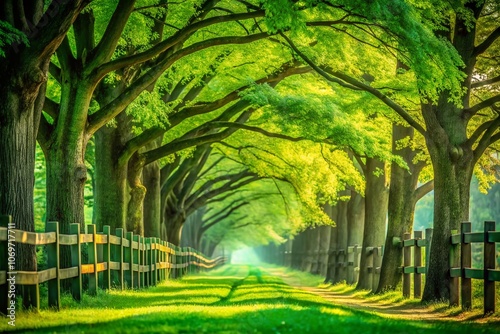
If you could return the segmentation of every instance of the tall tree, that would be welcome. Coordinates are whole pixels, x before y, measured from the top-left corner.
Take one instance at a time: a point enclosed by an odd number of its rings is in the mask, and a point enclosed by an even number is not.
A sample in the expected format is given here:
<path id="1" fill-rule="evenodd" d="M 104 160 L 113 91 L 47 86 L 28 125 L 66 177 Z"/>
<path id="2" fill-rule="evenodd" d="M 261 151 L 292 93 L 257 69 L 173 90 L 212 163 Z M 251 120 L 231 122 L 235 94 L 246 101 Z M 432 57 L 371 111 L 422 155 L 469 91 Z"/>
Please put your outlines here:
<path id="1" fill-rule="evenodd" d="M 51 56 L 63 41 L 74 20 L 91 0 L 79 0 L 64 2 L 53 0 L 47 8 L 44 0 L 30 1 L 19 1 L 5 0 L 0 5 L 0 38 L 4 40 L 4 29 L 7 29 L 8 37 L 17 34 L 26 38 L 11 38 L 12 45 L 3 46 L 0 68 L 3 78 L 0 82 L 0 159 L 0 213 L 11 215 L 16 228 L 34 232 L 33 193 L 34 179 L 35 147 L 39 121 L 43 104 Z M 36 261 L 35 246 L 20 244 L 17 250 L 17 265 L 19 270 L 36 271 Z M 34 289 L 26 288 L 23 294 L 24 306 L 35 305 L 36 298 Z"/>

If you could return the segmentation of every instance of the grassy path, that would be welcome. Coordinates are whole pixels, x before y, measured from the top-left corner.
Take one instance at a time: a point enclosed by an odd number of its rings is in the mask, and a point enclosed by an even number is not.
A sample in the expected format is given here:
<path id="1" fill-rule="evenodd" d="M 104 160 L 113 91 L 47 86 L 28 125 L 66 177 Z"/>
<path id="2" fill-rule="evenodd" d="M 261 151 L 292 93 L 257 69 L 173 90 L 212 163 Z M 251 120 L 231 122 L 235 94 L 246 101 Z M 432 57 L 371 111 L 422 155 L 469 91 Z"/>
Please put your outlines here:
<path id="1" fill-rule="evenodd" d="M 169 281 L 153 288 L 136 291 L 112 291 L 100 294 L 94 298 L 86 296 L 81 303 L 74 302 L 69 298 L 63 298 L 63 309 L 58 312 L 43 309 L 40 313 L 18 312 L 15 328 L 9 327 L 6 320 L 0 323 L 0 331 L 48 333 L 232 333 L 389 333 L 499 333 L 500 328 L 489 325 L 466 324 L 460 323 L 410 321 L 383 317 L 379 315 L 340 305 L 336 305 L 313 293 L 296 288 L 284 283 L 281 278 L 270 274 L 269 270 L 251 266 L 226 266 L 210 273 L 187 277 L 178 281 Z"/>

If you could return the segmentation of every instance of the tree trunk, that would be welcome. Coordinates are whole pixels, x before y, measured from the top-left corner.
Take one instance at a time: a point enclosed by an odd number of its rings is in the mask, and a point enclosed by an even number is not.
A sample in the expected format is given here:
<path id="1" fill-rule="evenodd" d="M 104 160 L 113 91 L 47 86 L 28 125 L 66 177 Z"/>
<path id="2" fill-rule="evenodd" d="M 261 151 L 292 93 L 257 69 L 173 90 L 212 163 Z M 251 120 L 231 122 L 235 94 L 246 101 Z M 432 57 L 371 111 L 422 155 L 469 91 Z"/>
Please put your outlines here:
<path id="1" fill-rule="evenodd" d="M 337 204 L 338 210 L 336 224 L 337 222 L 337 247 L 338 251 L 337 256 L 337 261 L 340 265 L 337 266 L 335 276 L 332 283 L 340 282 L 347 279 L 346 271 L 347 267 L 347 253 L 348 229 L 347 216 L 348 202 L 344 201 L 339 201 Z M 340 194 L 342 196 L 346 194 Z"/>
<path id="2" fill-rule="evenodd" d="M 131 231 L 135 234 L 144 235 L 143 214 L 143 206 L 146 189 L 142 184 L 141 179 L 142 179 L 143 163 L 140 159 L 139 155 L 135 153 L 129 162 L 128 169 L 128 183 L 130 187 L 130 198 L 127 209 L 127 231 Z"/>
<path id="3" fill-rule="evenodd" d="M 161 216 L 160 193 L 160 168 L 158 162 L 153 162 L 153 163 L 146 165 L 143 171 L 143 182 L 146 189 L 146 193 L 144 201 L 144 235 L 147 237 L 160 237 Z"/>
<path id="4" fill-rule="evenodd" d="M 12 221 L 17 229 L 33 232 L 35 230 L 33 197 L 36 132 L 38 128 L 38 118 L 34 115 L 40 115 L 36 101 L 38 93 L 44 97 L 44 89 L 40 89 L 40 84 L 16 86 L 15 81 L 22 83 L 24 75 L 20 75 L 0 65 L 4 78 L 0 83 L 0 209 L 0 214 L 12 215 Z M 16 244 L 16 270 L 31 271 L 37 271 L 36 252 L 35 246 L 23 244 Z M 22 295 L 24 306 L 35 305 L 36 297 L 34 287 L 27 287 L 18 295 Z M 7 261 L 4 253 L 2 261 Z M 8 63 L 14 68 L 17 64 Z"/>
<path id="5" fill-rule="evenodd" d="M 331 233 L 331 226 L 321 226 L 318 227 L 320 235 L 320 252 L 318 268 L 318 274 L 323 277 L 326 277 L 327 273 L 328 265 L 328 252 L 330 243 Z"/>
<path id="6" fill-rule="evenodd" d="M 458 230 L 461 222 L 468 220 L 469 212 L 470 185 L 473 169 L 472 149 L 464 147 L 458 156 L 453 148 L 446 147 L 447 140 L 437 141 L 431 140 L 440 145 L 428 145 L 433 165 L 434 173 L 434 229 L 425 286 L 422 301 L 439 300 L 448 300 L 450 296 L 449 255 L 451 230 Z"/>
<path id="7" fill-rule="evenodd" d="M 99 231 L 101 231 L 104 225 L 110 225 L 113 230 L 117 228 L 126 228 L 126 209 L 129 198 L 127 191 L 127 165 L 121 166 L 118 163 L 118 154 L 122 146 L 122 140 L 118 129 L 105 126 L 96 132 L 95 137 L 95 167 L 94 174 L 95 182 L 93 215 Z"/>
<path id="8" fill-rule="evenodd" d="M 415 153 L 409 146 L 399 150 L 398 151 L 397 146 L 399 141 L 407 137 L 413 139 L 414 133 L 414 129 L 410 127 L 404 127 L 400 125 L 394 124 L 393 129 L 392 149 L 394 154 L 398 154 L 404 159 L 410 170 L 406 170 L 393 162 L 391 166 L 391 179 L 389 194 L 388 217 L 388 230 L 384 250 L 379 283 L 376 292 L 379 293 L 389 290 L 394 290 L 401 281 L 402 277 L 397 268 L 401 267 L 402 262 L 403 250 L 399 245 L 394 245 L 392 238 L 397 237 L 402 238 L 403 233 L 412 231 L 415 207 L 417 200 L 415 191 L 422 166 L 413 164 Z"/>
<path id="9" fill-rule="evenodd" d="M 308 271 L 306 272 L 309 272 L 313 274 L 317 274 L 318 266 L 318 262 L 320 243 L 320 235 L 319 231 L 320 231 L 318 227 L 316 227 L 311 229 L 310 239 L 309 243 L 308 252 L 308 266 L 310 267 Z"/>
<path id="10" fill-rule="evenodd" d="M 338 231 L 338 227 L 334 226 L 329 228 L 331 229 L 330 236 L 330 241 L 328 254 L 328 258 L 327 273 L 325 278 L 325 282 L 329 282 L 329 283 L 333 282 L 335 276 L 336 268 L 336 260 L 338 245 L 337 247 L 338 237 L 337 239 Z M 324 209 L 325 211 L 335 223 L 338 215 L 338 207 L 336 206 L 325 205 Z"/>
<path id="11" fill-rule="evenodd" d="M 363 239 L 363 234 L 365 214 L 365 200 L 360 194 L 353 190 L 351 190 L 351 197 L 348 203 L 347 210 L 347 215 L 348 233 L 347 242 L 348 246 L 357 246 L 361 247 Z M 358 281 L 359 271 L 352 269 L 354 270 L 349 272 L 350 277 L 348 277 L 348 284 L 353 284 Z M 353 264 L 359 264 L 359 256 L 357 253 L 352 255 Z M 358 259 L 355 259 L 354 256 L 358 257 Z"/>
<path id="12" fill-rule="evenodd" d="M 360 273 L 358 283 L 355 289 L 371 289 L 372 285 L 368 278 L 367 261 L 367 247 L 377 247 L 383 244 L 385 236 L 388 195 L 388 189 L 386 183 L 384 168 L 384 163 L 374 158 L 366 158 L 366 170 L 365 177 L 366 181 L 365 194 L 365 220 L 360 265 Z"/>
<path id="13" fill-rule="evenodd" d="M 365 198 L 355 191 L 351 191 L 351 197 L 348 203 L 347 214 L 348 231 L 348 235 L 347 240 L 348 246 L 360 245 L 362 244 L 363 236 L 365 213 Z"/>

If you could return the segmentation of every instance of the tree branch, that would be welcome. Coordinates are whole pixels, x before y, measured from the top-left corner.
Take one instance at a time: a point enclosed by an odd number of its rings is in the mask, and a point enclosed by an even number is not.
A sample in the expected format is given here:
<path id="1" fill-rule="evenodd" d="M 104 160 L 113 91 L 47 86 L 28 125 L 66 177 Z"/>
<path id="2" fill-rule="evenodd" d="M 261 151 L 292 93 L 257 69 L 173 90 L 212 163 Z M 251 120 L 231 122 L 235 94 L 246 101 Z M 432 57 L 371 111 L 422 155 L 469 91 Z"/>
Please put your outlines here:
<path id="1" fill-rule="evenodd" d="M 490 85 L 495 83 L 500 82 L 500 75 L 489 79 L 488 79 L 481 81 L 474 82 L 471 84 L 471 88 L 478 88 L 482 87 L 486 85 Z"/>
<path id="2" fill-rule="evenodd" d="M 165 70 L 169 68 L 173 63 L 179 59 L 188 55 L 207 48 L 218 45 L 233 44 L 244 44 L 268 37 L 267 33 L 260 33 L 246 36 L 231 36 L 211 39 L 196 43 L 176 52 L 162 62 L 155 66 L 130 86 L 118 97 L 95 113 L 89 116 L 89 120 L 87 130 L 87 137 L 93 135 L 97 130 L 122 111 L 145 89 L 153 82 L 157 80 Z"/>
<path id="3" fill-rule="evenodd" d="M 414 195 L 415 193 L 415 202 L 418 202 L 421 198 L 434 189 L 434 180 L 431 180 L 423 184 L 416 189 Z"/>
<path id="4" fill-rule="evenodd" d="M 469 108 L 464 109 L 463 112 L 468 115 L 469 115 L 469 117 L 474 115 L 475 114 L 479 111 L 483 109 L 491 106 L 498 102 L 500 102 L 500 94 L 498 94 L 479 103 Z"/>
<path id="5" fill-rule="evenodd" d="M 289 44 L 296 53 L 310 66 L 319 74 L 329 81 L 336 83 L 344 87 L 355 90 L 363 90 L 373 95 L 397 113 L 411 126 L 424 135 L 426 130 L 403 108 L 380 91 L 353 78 L 345 74 L 327 69 L 326 71 L 313 63 L 305 54 L 301 52 L 289 38 L 285 34 L 281 33 L 281 35 Z"/>
<path id="6" fill-rule="evenodd" d="M 499 26 L 481 43 L 474 48 L 474 50 L 473 55 L 477 56 L 483 53 L 495 42 L 498 37 L 500 37 L 500 26 Z"/>
<path id="7" fill-rule="evenodd" d="M 43 108 L 42 110 L 46 112 L 49 115 L 55 120 L 56 120 L 59 114 L 59 104 L 47 97 L 45 97 L 44 102 Z"/>

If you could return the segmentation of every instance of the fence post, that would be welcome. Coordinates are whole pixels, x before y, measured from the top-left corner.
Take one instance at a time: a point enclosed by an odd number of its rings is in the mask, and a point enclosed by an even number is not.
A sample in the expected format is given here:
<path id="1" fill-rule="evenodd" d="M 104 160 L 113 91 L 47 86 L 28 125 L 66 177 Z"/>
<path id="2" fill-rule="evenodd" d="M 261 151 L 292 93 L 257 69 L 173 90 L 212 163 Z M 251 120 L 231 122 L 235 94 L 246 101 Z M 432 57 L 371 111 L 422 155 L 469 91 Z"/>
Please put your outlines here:
<path id="1" fill-rule="evenodd" d="M 422 265 L 422 259 L 421 248 L 418 242 L 422 239 L 423 233 L 422 235 L 422 231 L 414 231 L 415 246 L 414 247 L 414 265 L 415 269 L 414 276 L 414 298 L 421 298 L 422 279 L 419 270 Z"/>
<path id="2" fill-rule="evenodd" d="M 495 300 L 496 296 L 495 289 L 495 281 L 489 279 L 489 270 L 495 270 L 496 258 L 495 242 L 489 242 L 489 232 L 495 232 L 495 221 L 485 221 L 484 226 L 484 291 L 484 314 L 495 312 Z"/>
<path id="3" fill-rule="evenodd" d="M 151 256 L 152 246 L 151 239 L 150 237 L 146 237 L 145 239 L 144 237 L 144 264 L 146 267 L 144 272 L 145 278 L 145 285 L 146 287 L 151 285 L 152 279 L 152 271 Z"/>
<path id="4" fill-rule="evenodd" d="M 358 245 L 354 245 L 353 250 L 354 255 L 353 262 L 353 273 L 354 271 L 353 279 L 353 283 L 357 283 L 359 279 L 359 275 L 360 269 L 359 267 L 360 263 L 360 256 L 361 250 L 359 246 Z"/>
<path id="5" fill-rule="evenodd" d="M 134 256 L 133 241 L 134 239 L 133 232 L 127 232 L 126 234 L 126 238 L 129 242 L 129 249 L 126 250 L 124 254 L 124 261 L 128 263 L 129 265 L 129 269 L 125 275 L 125 280 L 127 284 L 127 287 L 131 289 L 134 287 L 134 276 L 133 272 Z"/>
<path id="6" fill-rule="evenodd" d="M 133 274 L 133 287 L 136 288 L 140 288 L 141 284 L 140 279 L 140 263 L 139 259 L 140 251 L 139 253 L 140 243 L 140 236 L 138 235 L 133 235 L 133 238 L 134 242 L 137 246 L 137 248 L 133 248 L 133 244 L 130 245 L 133 249 L 133 262 L 134 266 L 137 265 L 137 270 L 132 270 Z"/>
<path id="7" fill-rule="evenodd" d="M 411 238 L 410 233 L 407 232 L 403 234 L 403 297 L 406 298 L 410 298 L 411 282 L 411 277 L 409 272 L 408 274 L 406 268 L 411 266 L 411 250 L 410 246 L 405 246 L 404 243 L 405 240 L 410 240 Z"/>
<path id="8" fill-rule="evenodd" d="M 426 270 L 425 272 L 427 275 L 428 271 L 429 261 L 430 255 L 430 251 L 432 244 L 433 229 L 431 228 L 427 228 L 425 231 L 426 246 L 425 247 L 425 266 Z"/>
<path id="9" fill-rule="evenodd" d="M 120 268 L 118 274 L 118 280 L 120 285 L 120 289 L 123 290 L 124 288 L 124 248 L 123 244 L 124 232 L 123 228 L 117 228 L 115 231 L 116 237 L 117 235 L 120 239 L 120 244 L 115 247 L 115 255 L 114 260 L 120 263 Z"/>
<path id="10" fill-rule="evenodd" d="M 465 243 L 465 233 L 471 233 L 471 222 L 462 222 L 461 227 L 461 291 L 461 296 L 462 310 L 469 310 L 472 306 L 472 284 L 470 278 L 466 278 L 465 273 L 465 268 L 471 268 L 471 243 Z"/>
<path id="11" fill-rule="evenodd" d="M 70 234 L 75 235 L 77 240 L 76 244 L 70 246 L 71 258 L 71 267 L 78 267 L 78 276 L 71 278 L 71 286 L 72 295 L 73 299 L 77 301 L 81 301 L 83 291 L 82 287 L 81 260 L 81 246 L 80 227 L 80 223 L 71 223 L 70 226 Z"/>
<path id="12" fill-rule="evenodd" d="M 111 260 L 110 227 L 111 226 L 105 225 L 107 226 L 103 226 L 103 235 L 105 235 L 107 239 L 107 243 L 103 245 L 103 260 L 106 264 L 106 269 L 103 273 L 103 280 L 100 286 L 104 289 L 108 289 L 108 291 L 111 287 L 111 268 L 110 270 Z"/>
<path id="13" fill-rule="evenodd" d="M 452 277 L 450 273 L 450 306 L 455 306 L 459 304 L 459 277 Z M 449 266 L 449 267 L 454 268 L 458 267 L 459 263 L 458 257 L 459 255 L 458 250 L 459 252 L 459 243 L 455 244 L 450 240 Z M 452 230 L 451 235 L 459 234 L 457 230 Z"/>
<path id="14" fill-rule="evenodd" d="M 373 287 L 373 291 L 377 289 L 380 278 L 380 274 L 382 258 L 382 247 L 374 247 L 373 252 L 373 274 L 374 272 L 372 285 Z"/>
<path id="15" fill-rule="evenodd" d="M 88 246 L 88 262 L 93 265 L 93 272 L 88 274 L 89 280 L 88 287 L 88 291 L 89 295 L 94 296 L 97 294 L 98 273 L 97 272 L 97 255 L 96 232 L 96 226 L 92 224 L 86 225 L 87 233 L 92 235 L 92 240 Z"/>
<path id="16" fill-rule="evenodd" d="M 55 243 L 47 244 L 46 248 L 47 254 L 47 264 L 49 268 L 55 268 L 56 273 L 56 277 L 48 281 L 48 306 L 53 308 L 59 309 L 60 305 L 60 276 L 59 269 L 60 271 L 59 250 L 59 227 L 58 222 L 51 221 L 46 223 L 46 232 L 55 232 L 56 236 Z"/>
<path id="17" fill-rule="evenodd" d="M 147 253 L 145 241 L 146 237 L 140 236 L 140 262 L 139 269 L 141 280 L 141 287 L 145 287 L 148 286 L 148 282 L 146 274 L 146 269 L 145 271 L 144 267 L 146 264 L 146 253 Z"/>

